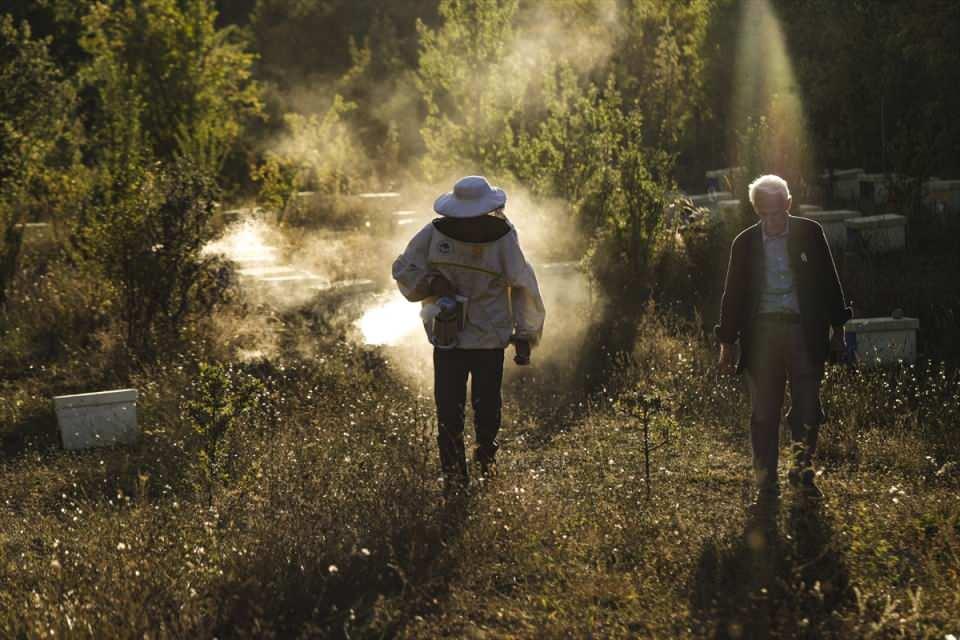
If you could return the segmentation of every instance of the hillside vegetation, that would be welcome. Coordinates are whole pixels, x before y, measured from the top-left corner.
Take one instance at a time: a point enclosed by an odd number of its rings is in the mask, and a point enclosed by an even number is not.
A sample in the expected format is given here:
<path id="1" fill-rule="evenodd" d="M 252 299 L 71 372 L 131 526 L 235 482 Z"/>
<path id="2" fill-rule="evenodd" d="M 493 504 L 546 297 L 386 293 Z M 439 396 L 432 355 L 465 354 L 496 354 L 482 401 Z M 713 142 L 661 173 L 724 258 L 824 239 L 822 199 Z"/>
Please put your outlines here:
<path id="1" fill-rule="evenodd" d="M 496 477 L 474 487 L 466 503 L 443 504 L 435 456 L 430 391 L 410 384 L 375 352 L 337 340 L 322 340 L 322 358 L 306 358 L 292 349 L 282 358 L 242 365 L 220 360 L 212 346 L 138 373 L 129 381 L 140 390 L 144 440 L 134 448 L 65 453 L 50 448 L 48 388 L 89 373 L 85 363 L 31 375 L 4 389 L 2 411 L 21 431 L 7 444 L 2 487 L 0 630 L 8 637 L 280 637 L 320 635 L 334 637 L 940 637 L 957 629 L 960 517 L 956 421 L 960 409 L 957 377 L 935 369 L 863 372 L 830 369 L 824 399 L 832 418 L 822 445 L 824 504 L 807 504 L 788 493 L 775 523 L 753 522 L 745 510 L 752 489 L 745 396 L 736 382 L 715 379 L 712 352 L 683 325 L 666 325 L 653 314 L 641 319 L 631 360 L 604 367 L 581 362 L 518 373 L 508 386 L 503 456 Z M 660 448 L 651 453 L 650 487 L 644 478 L 643 419 Z M 599 388 L 587 396 L 578 380 L 584 370 L 600 371 Z M 639 394 L 659 394 L 659 409 Z"/>
<path id="2" fill-rule="evenodd" d="M 0 638 L 376 637 L 949 638 L 960 635 L 960 291 L 954 281 L 960 258 L 960 217 L 930 207 L 921 185 L 932 176 L 957 176 L 960 4 L 938 0 L 840 4 L 823 0 L 407 0 L 104 0 L 25 0 L 0 6 Z M 754 220 L 746 202 L 746 178 L 769 172 L 788 177 L 797 203 L 831 204 L 821 171 L 859 166 L 882 175 L 890 197 L 871 206 L 908 217 L 906 250 L 891 255 L 837 254 L 842 280 L 859 316 L 886 315 L 898 307 L 921 321 L 918 362 L 875 369 L 829 366 L 823 388 L 828 422 L 818 455 L 826 501 L 810 505 L 787 492 L 774 520 L 752 519 L 747 398 L 741 380 L 719 376 L 711 334 L 731 238 Z M 433 199 L 465 174 L 484 174 L 510 194 L 507 209 L 536 265 L 559 260 L 589 276 L 590 306 L 548 303 L 546 337 L 530 368 L 507 367 L 502 454 L 496 474 L 459 501 L 442 500 L 430 366 L 419 334 L 397 347 L 372 346 L 357 333 L 356 318 L 387 298 L 390 264 L 407 236 L 389 221 L 396 208 L 428 217 Z M 138 389 L 138 444 L 69 452 L 62 449 L 52 397 L 129 387 Z M 209 250 L 239 219 L 256 222 L 278 239 L 279 257 L 332 286 L 282 302 L 255 295 L 238 261 Z M 720 222 L 680 194 L 705 191 L 704 170 L 744 166 L 726 186 L 744 204 Z"/>

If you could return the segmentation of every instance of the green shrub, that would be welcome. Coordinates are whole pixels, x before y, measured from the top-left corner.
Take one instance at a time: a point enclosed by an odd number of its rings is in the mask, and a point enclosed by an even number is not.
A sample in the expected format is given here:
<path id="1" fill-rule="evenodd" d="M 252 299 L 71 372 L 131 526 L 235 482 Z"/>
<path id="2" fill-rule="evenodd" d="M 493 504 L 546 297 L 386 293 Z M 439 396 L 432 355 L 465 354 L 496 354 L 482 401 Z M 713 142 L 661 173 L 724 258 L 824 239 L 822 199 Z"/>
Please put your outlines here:
<path id="1" fill-rule="evenodd" d="M 180 410 L 192 433 L 188 447 L 196 456 L 194 472 L 197 476 L 197 489 L 200 494 L 210 494 L 217 485 L 228 483 L 241 472 L 241 463 L 255 457 L 251 447 L 269 431 L 265 422 L 269 413 L 269 399 L 266 387 L 255 377 L 233 368 L 215 364 L 201 363 L 195 378 L 185 392 L 185 399 Z"/>
<path id="2" fill-rule="evenodd" d="M 118 290 L 120 317 L 124 325 L 126 342 L 133 353 L 149 360 L 155 358 L 161 345 L 176 342 L 192 318 L 208 312 L 224 299 L 230 284 L 230 269 L 220 257 L 202 255 L 202 249 L 214 236 L 211 221 L 216 209 L 218 190 L 211 177 L 185 160 L 170 166 L 142 169 L 140 173 L 127 169 L 129 184 L 110 182 L 98 185 L 85 205 L 76 232 L 76 239 L 84 255 L 93 261 Z"/>
<path id="3" fill-rule="evenodd" d="M 0 308 L 6 303 L 7 288 L 17 272 L 22 240 L 20 224 L 49 213 L 42 206 L 55 189 L 57 179 L 64 150 L 58 146 L 70 132 L 74 93 L 49 55 L 49 42 L 33 38 L 28 23 L 16 25 L 10 15 L 0 15 L 0 99 Z"/>

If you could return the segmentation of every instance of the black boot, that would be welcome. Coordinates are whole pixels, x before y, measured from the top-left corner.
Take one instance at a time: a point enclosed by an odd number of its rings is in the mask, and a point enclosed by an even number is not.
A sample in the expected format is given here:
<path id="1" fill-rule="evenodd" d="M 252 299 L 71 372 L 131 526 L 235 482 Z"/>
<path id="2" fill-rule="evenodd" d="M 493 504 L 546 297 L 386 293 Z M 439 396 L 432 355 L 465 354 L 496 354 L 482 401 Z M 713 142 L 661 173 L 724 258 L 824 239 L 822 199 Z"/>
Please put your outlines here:
<path id="1" fill-rule="evenodd" d="M 495 441 L 492 445 L 478 445 L 474 452 L 474 460 L 479 468 L 480 476 L 483 480 L 494 476 L 496 468 L 495 464 L 496 453 L 498 449 L 498 445 Z"/>

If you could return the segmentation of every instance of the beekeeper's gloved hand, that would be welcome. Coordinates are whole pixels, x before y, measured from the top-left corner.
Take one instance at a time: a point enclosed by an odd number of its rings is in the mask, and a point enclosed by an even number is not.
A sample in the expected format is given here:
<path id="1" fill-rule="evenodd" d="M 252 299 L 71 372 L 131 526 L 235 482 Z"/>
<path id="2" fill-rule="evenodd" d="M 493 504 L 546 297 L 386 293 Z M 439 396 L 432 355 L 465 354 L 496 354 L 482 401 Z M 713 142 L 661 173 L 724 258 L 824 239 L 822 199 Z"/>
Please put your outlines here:
<path id="1" fill-rule="evenodd" d="M 434 274 L 429 277 L 429 290 L 431 296 L 444 297 L 455 297 L 457 292 L 453 285 L 446 277 L 441 274 Z"/>
<path id="2" fill-rule="evenodd" d="M 513 341 L 515 348 L 515 354 L 514 361 L 517 365 L 524 366 L 530 364 L 531 347 L 529 340 L 519 339 L 514 339 Z"/>

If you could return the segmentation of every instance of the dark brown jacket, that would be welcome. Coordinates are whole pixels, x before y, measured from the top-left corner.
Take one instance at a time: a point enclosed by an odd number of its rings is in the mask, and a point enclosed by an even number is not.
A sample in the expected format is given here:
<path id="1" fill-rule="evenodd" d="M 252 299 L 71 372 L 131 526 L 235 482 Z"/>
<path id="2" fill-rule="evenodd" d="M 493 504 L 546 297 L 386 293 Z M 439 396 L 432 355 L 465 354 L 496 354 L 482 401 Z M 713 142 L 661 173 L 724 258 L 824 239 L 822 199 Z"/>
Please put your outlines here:
<path id="1" fill-rule="evenodd" d="M 843 292 L 830 249 L 820 224 L 806 218 L 790 216 L 787 249 L 800 309 L 801 321 L 807 346 L 815 363 L 822 365 L 829 355 L 829 327 L 840 327 L 853 316 L 850 308 L 846 306 Z M 715 328 L 715 334 L 722 343 L 733 343 L 739 340 L 741 350 L 736 372 L 740 373 L 748 360 L 753 326 L 758 312 L 764 280 L 764 254 L 761 228 L 759 223 L 741 232 L 732 243 L 721 306 L 720 322 Z"/>

